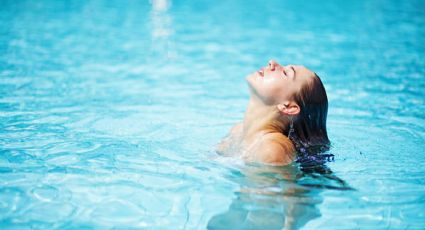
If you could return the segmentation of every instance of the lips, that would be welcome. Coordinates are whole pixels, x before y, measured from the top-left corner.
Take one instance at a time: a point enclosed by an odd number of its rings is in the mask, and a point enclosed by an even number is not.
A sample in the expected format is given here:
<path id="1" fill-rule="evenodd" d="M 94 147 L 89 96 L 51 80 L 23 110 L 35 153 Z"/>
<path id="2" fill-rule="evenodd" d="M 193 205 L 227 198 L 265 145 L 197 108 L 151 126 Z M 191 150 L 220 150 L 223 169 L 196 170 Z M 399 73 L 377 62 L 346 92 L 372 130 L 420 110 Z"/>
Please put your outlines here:
<path id="1" fill-rule="evenodd" d="M 256 72 L 258 73 L 261 77 L 264 77 L 264 68 L 262 68 Z"/>

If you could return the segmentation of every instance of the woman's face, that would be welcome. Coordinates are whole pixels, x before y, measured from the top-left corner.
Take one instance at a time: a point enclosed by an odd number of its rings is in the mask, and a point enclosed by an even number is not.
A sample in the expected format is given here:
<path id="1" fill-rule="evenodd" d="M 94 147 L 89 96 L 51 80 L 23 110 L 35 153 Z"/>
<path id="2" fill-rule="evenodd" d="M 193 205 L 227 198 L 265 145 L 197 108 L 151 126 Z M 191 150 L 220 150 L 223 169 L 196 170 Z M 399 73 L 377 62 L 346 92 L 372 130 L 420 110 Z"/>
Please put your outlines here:
<path id="1" fill-rule="evenodd" d="M 303 66 L 297 65 L 289 65 L 283 66 L 273 60 L 269 60 L 268 66 L 262 68 L 246 77 L 246 79 L 253 93 L 257 95 L 265 104 L 272 105 L 283 103 L 290 100 L 294 94 L 300 90 L 302 86 L 308 82 L 311 78 L 315 76 L 315 73 Z"/>

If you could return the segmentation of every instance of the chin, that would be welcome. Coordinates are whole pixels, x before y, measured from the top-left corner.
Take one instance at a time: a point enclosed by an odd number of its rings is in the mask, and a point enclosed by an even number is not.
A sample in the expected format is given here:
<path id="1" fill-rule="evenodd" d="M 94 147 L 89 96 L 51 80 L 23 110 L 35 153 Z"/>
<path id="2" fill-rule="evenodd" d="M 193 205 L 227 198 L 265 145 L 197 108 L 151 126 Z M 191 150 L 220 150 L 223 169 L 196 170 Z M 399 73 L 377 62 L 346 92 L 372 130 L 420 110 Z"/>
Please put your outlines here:
<path id="1" fill-rule="evenodd" d="M 254 92 L 256 92 L 256 78 L 255 74 L 251 74 L 249 75 L 245 78 L 248 85 L 250 89 L 251 93 Z"/>
<path id="2" fill-rule="evenodd" d="M 256 74 L 256 72 L 252 73 L 246 76 L 245 80 L 247 81 L 250 86 L 252 86 L 257 77 Z"/>
<path id="3" fill-rule="evenodd" d="M 251 76 L 247 76 L 246 79 L 245 79 L 251 91 L 252 90 L 255 88 L 255 81 L 254 83 L 255 79 Z"/>

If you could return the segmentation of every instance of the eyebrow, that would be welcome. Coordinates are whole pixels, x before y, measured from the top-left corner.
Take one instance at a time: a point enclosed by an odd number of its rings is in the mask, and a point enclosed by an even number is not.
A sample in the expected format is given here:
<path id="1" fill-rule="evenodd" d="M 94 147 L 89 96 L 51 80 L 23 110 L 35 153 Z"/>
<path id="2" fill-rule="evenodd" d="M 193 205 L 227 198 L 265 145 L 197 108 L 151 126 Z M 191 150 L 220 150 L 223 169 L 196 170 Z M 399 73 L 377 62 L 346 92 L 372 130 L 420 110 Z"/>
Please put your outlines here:
<path id="1" fill-rule="evenodd" d="M 297 74 L 295 69 L 292 65 L 291 67 L 294 72 L 294 79 L 295 81 L 296 77 Z"/>

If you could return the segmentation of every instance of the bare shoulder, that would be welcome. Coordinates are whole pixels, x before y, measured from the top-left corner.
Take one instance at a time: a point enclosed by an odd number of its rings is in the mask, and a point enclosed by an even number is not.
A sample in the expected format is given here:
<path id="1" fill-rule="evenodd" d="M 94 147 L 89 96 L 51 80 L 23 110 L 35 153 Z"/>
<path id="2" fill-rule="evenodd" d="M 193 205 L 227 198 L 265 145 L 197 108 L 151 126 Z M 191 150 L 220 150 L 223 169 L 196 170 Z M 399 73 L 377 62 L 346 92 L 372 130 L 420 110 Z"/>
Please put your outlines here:
<path id="1" fill-rule="evenodd" d="M 292 163 L 295 158 L 295 150 L 294 146 L 290 140 L 284 135 L 279 133 L 273 133 L 269 134 L 266 134 L 263 139 L 258 145 L 258 148 L 256 148 L 256 156 L 257 160 L 263 163 L 275 165 L 286 165 Z"/>

